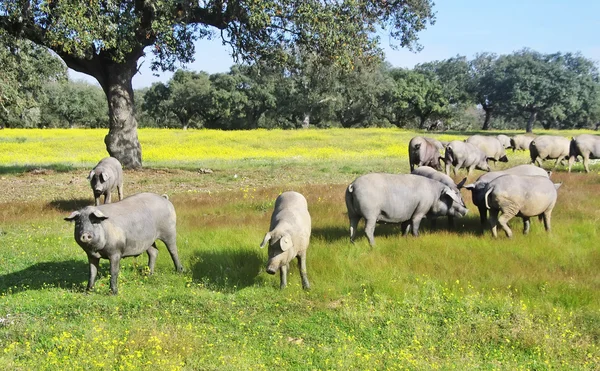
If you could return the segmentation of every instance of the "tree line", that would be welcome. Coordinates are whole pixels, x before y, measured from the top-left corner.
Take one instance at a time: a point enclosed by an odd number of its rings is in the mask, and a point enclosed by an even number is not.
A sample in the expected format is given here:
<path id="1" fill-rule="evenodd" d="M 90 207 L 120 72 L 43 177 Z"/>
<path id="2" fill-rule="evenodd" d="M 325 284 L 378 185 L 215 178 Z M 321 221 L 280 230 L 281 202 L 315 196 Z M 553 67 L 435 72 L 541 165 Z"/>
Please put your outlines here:
<path id="1" fill-rule="evenodd" d="M 141 127 L 192 128 L 207 128 L 229 130 L 264 128 L 335 127 L 357 127 L 388 126 L 437 130 L 496 129 L 524 129 L 530 132 L 536 123 L 546 129 L 595 128 L 600 120 L 600 85 L 597 64 L 579 54 L 567 53 L 542 54 L 527 48 L 508 55 L 482 53 L 469 60 L 463 56 L 420 64 L 411 69 L 393 67 L 386 63 L 356 64 L 348 70 L 332 65 L 322 65 L 312 53 L 301 53 L 293 67 L 276 67 L 260 62 L 249 65 L 235 64 L 228 73 L 212 73 L 177 70 L 169 81 L 134 91 L 136 117 Z M 74 127 L 109 128 L 109 119 L 106 96 L 100 87 L 83 82 L 68 81 L 65 65 L 54 55 L 44 48 L 23 40 L 14 40 L 0 49 L 0 62 L 6 72 L 0 82 L 0 125 L 7 127 Z"/>

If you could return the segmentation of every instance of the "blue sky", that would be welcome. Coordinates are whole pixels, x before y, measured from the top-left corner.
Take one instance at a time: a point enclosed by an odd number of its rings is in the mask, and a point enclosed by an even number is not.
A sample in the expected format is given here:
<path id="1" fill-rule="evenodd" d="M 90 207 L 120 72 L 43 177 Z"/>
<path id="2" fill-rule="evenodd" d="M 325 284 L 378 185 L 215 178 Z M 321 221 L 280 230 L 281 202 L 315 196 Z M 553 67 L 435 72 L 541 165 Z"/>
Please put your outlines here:
<path id="1" fill-rule="evenodd" d="M 503 1 L 447 0 L 437 0 L 434 8 L 436 15 L 436 24 L 419 34 L 423 50 L 417 54 L 406 50 L 392 50 L 386 37 L 382 37 L 382 44 L 388 62 L 397 67 L 412 67 L 416 64 L 436 60 L 446 59 L 458 55 L 463 55 L 471 59 L 478 52 L 491 52 L 499 54 L 507 54 L 525 47 L 544 53 L 563 52 L 581 52 L 583 56 L 600 63 L 600 0 L 507 0 Z M 228 48 L 217 39 L 212 41 L 201 40 L 196 45 L 196 61 L 185 67 L 190 70 L 212 73 L 227 72 L 233 63 Z M 169 80 L 173 73 L 163 72 L 156 77 L 149 68 L 150 60 L 141 64 L 140 72 L 133 79 L 134 89 L 150 86 L 153 82 Z M 96 80 L 70 70 L 70 75 L 73 79 Z"/>

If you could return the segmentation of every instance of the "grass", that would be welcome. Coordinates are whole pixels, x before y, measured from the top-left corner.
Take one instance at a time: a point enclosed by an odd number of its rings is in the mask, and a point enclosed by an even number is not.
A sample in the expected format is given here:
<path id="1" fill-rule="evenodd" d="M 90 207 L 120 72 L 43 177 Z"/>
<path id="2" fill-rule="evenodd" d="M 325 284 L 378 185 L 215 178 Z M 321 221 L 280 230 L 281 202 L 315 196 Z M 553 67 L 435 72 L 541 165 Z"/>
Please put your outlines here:
<path id="1" fill-rule="evenodd" d="M 146 169 L 126 172 L 125 195 L 145 190 L 169 194 L 178 212 L 178 246 L 185 272 L 177 275 L 162 243 L 154 276 L 147 275 L 146 256 L 122 260 L 118 296 L 109 295 L 108 261 L 101 261 L 101 274 L 95 291 L 86 295 L 87 265 L 85 255 L 72 239 L 73 226 L 61 219 L 71 211 L 94 202 L 85 177 L 93 163 L 103 156 L 102 131 L 83 130 L 47 131 L 3 131 L 7 138 L 27 138 L 18 144 L 38 143 L 29 149 L 14 149 L 9 160 L 0 156 L 0 285 L 0 368 L 54 370 L 72 369 L 229 370 L 252 369 L 502 369 L 600 369 L 600 285 L 597 223 L 600 217 L 598 165 L 593 165 L 591 174 L 582 173 L 581 164 L 572 175 L 559 168 L 551 177 L 562 184 L 553 217 L 553 233 L 546 234 L 540 222 L 533 221 L 530 236 L 520 235 L 521 221 L 515 218 L 511 224 L 516 236 L 511 240 L 479 234 L 477 212 L 464 192 L 471 213 L 459 221 L 457 230 L 448 230 L 443 219 L 434 230 L 425 222 L 420 238 L 400 237 L 398 226 L 380 225 L 375 230 L 376 248 L 370 248 L 360 226 L 356 245 L 349 244 L 343 189 L 358 175 L 371 171 L 408 172 L 405 144 L 417 133 L 399 130 L 349 130 L 236 132 L 140 130 Z M 291 188 L 306 195 L 314 224 L 307 264 L 312 291 L 302 291 L 297 267 L 292 267 L 287 289 L 279 291 L 279 277 L 265 274 L 266 251 L 257 248 L 267 230 L 275 196 Z M 53 146 L 54 158 L 34 157 L 44 146 Z M 527 162 L 526 153 L 508 154 L 512 164 Z M 168 157 L 178 143 L 185 143 L 185 152 Z M 6 154 L 5 145 L 13 142 L 0 140 L 0 153 Z M 199 168 L 212 168 L 213 174 L 202 174 Z M 229 158 L 222 156 L 223 147 L 229 147 Z"/>

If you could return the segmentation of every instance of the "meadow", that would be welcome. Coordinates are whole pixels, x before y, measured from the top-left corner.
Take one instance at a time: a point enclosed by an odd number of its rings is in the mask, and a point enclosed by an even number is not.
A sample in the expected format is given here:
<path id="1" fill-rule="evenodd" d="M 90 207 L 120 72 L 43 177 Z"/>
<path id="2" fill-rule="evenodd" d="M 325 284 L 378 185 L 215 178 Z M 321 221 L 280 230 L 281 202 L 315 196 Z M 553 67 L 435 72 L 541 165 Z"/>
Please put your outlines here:
<path id="1" fill-rule="evenodd" d="M 154 275 L 148 275 L 146 255 L 122 260 L 117 297 L 109 294 L 108 261 L 103 261 L 94 292 L 86 293 L 87 257 L 73 239 L 73 225 L 62 220 L 73 210 L 94 203 L 86 174 L 106 154 L 103 141 L 106 130 L 4 130 L 0 131 L 0 368 L 7 370 L 249 370 L 272 369 L 292 370 L 473 369 L 500 370 L 600 370 L 600 255 L 597 226 L 600 220 L 600 165 L 594 164 L 589 175 L 578 162 L 570 175 L 562 165 L 551 174 L 554 181 L 562 183 L 550 233 L 535 219 L 528 236 L 521 235 L 522 223 L 518 217 L 510 222 L 516 237 L 492 239 L 490 231 L 480 232 L 479 216 L 468 191 L 462 190 L 470 212 L 452 231 L 441 218 L 435 228 L 424 221 L 419 238 L 401 236 L 398 225 L 379 225 L 375 230 L 376 246 L 371 249 L 363 233 L 364 222 L 360 223 L 356 244 L 350 244 L 344 196 L 345 187 L 359 175 L 377 171 L 408 173 L 407 143 L 417 132 L 395 129 L 352 129 L 226 132 L 207 130 L 139 130 L 145 169 L 125 172 L 125 195 L 146 191 L 168 194 L 178 213 L 178 250 L 185 272 L 177 273 L 163 244 L 158 243 L 159 255 Z M 306 264 L 312 290 L 303 292 L 296 264 L 292 264 L 287 288 L 279 291 L 279 277 L 266 274 L 267 251 L 258 247 L 267 230 L 275 198 L 284 190 L 297 190 L 306 196 L 314 225 Z M 526 152 L 508 152 L 509 163 L 496 165 L 496 170 L 530 161 Z M 430 135 L 443 140 L 462 139 L 469 133 L 442 133 Z M 570 137 L 578 132 L 545 132 Z M 468 181 L 474 181 L 482 172 L 476 171 Z"/>

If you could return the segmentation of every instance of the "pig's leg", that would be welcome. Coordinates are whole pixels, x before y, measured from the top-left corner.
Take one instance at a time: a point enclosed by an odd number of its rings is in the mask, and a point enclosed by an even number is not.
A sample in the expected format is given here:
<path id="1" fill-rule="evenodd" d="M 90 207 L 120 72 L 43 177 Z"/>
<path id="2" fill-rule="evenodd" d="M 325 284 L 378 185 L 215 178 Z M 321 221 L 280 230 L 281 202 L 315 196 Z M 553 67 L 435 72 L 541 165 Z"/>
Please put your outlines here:
<path id="1" fill-rule="evenodd" d="M 121 256 L 119 255 L 112 255 L 109 257 L 110 265 L 110 275 L 111 273 L 110 282 L 110 287 L 112 294 L 117 295 L 118 293 L 118 289 L 117 285 L 118 281 L 118 276 L 120 269 L 120 264 Z"/>
<path id="2" fill-rule="evenodd" d="M 123 198 L 123 183 L 122 183 L 117 186 L 119 200 L 120 202 Z"/>
<path id="3" fill-rule="evenodd" d="M 104 203 L 107 204 L 111 203 L 111 192 L 109 189 L 105 194 Z"/>
<path id="4" fill-rule="evenodd" d="M 497 227 L 499 210 L 497 209 L 490 209 L 489 218 L 489 222 L 491 229 L 492 234 L 496 239 L 497 235 Z"/>
<path id="5" fill-rule="evenodd" d="M 501 226 L 505 232 L 508 238 L 512 238 L 512 232 L 509 226 L 508 225 L 508 221 L 514 217 L 515 215 L 511 213 L 507 213 L 503 212 L 503 214 L 498 218 L 498 222 Z"/>
<path id="6" fill-rule="evenodd" d="M 375 246 L 374 233 L 376 222 L 376 218 L 365 218 L 366 222 L 365 223 L 365 233 L 368 239 L 371 246 Z"/>
<path id="7" fill-rule="evenodd" d="M 156 259 L 158 255 L 158 250 L 156 246 L 156 243 L 153 243 L 151 247 L 147 250 L 148 258 L 148 265 L 150 274 L 153 274 L 155 265 Z"/>
<path id="8" fill-rule="evenodd" d="M 289 264 L 287 264 L 280 267 L 280 289 L 284 289 L 287 285 L 287 274 L 289 266 Z"/>
<path id="9" fill-rule="evenodd" d="M 298 265 L 299 267 L 302 284 L 303 289 L 308 290 L 310 289 L 310 286 L 307 275 L 306 262 L 306 250 L 299 255 L 298 256 Z"/>
<path id="10" fill-rule="evenodd" d="M 354 243 L 354 241 L 356 234 L 357 229 L 359 221 L 360 221 L 360 217 L 351 217 L 349 218 L 350 224 L 350 239 L 351 243 Z"/>
<path id="11" fill-rule="evenodd" d="M 545 228 L 546 231 L 550 232 L 551 230 L 551 215 L 552 209 L 545 211 L 542 215 L 543 220 Z"/>
<path id="12" fill-rule="evenodd" d="M 415 215 L 412 220 L 411 222 L 412 228 L 412 232 L 413 236 L 417 237 L 419 236 L 419 232 L 418 232 L 421 220 L 422 220 L 423 216 L 424 215 Z"/>
<path id="13" fill-rule="evenodd" d="M 166 247 L 169 252 L 172 259 L 174 263 L 175 268 L 178 272 L 182 272 L 183 271 L 183 267 L 180 262 L 178 255 L 178 253 L 176 241 L 176 234 L 174 230 L 169 236 L 165 238 L 161 238 L 161 242 L 162 241 L 165 243 Z"/>
<path id="14" fill-rule="evenodd" d="M 88 281 L 87 290 L 92 290 L 94 286 L 97 275 L 97 273 L 99 266 L 99 258 L 96 258 L 92 256 L 88 255 L 89 269 L 89 277 Z"/>
<path id="15" fill-rule="evenodd" d="M 528 217 L 523 217 L 524 228 L 523 232 L 526 236 L 529 233 L 530 229 L 530 218 Z"/>

